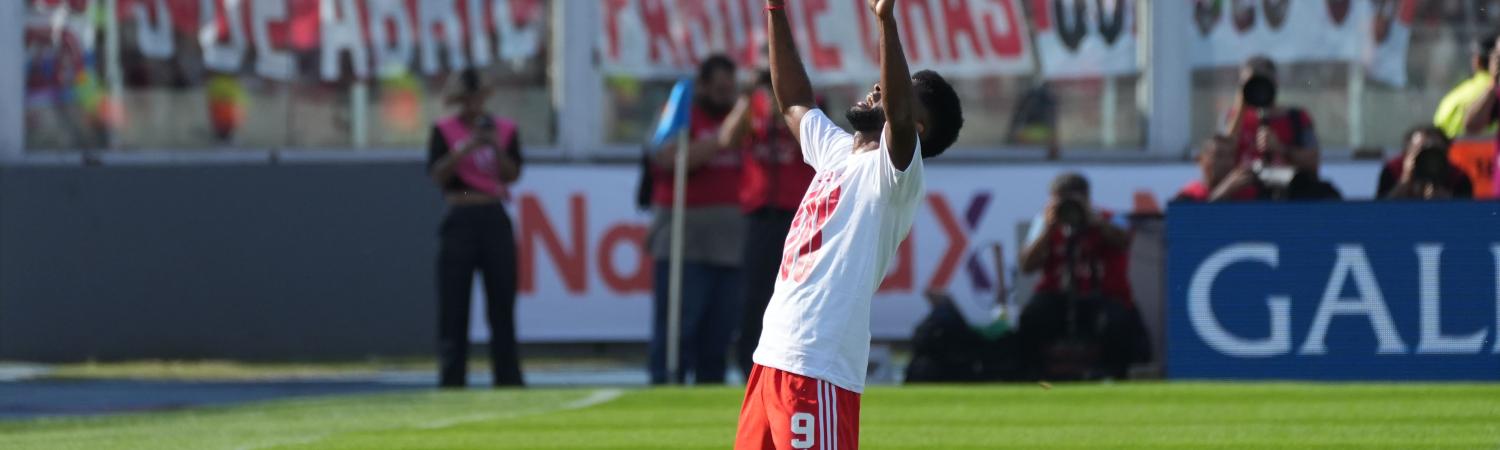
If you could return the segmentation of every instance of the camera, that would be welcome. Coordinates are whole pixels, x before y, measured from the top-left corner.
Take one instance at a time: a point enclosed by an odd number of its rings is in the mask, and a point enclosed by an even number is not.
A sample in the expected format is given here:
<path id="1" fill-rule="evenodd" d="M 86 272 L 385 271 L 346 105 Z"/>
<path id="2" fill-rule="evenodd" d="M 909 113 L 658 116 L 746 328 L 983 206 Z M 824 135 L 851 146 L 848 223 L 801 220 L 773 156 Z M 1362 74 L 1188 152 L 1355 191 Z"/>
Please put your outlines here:
<path id="1" fill-rule="evenodd" d="M 1261 75 L 1255 75 L 1247 79 L 1241 87 L 1241 94 L 1245 105 L 1249 107 L 1262 109 L 1270 107 L 1274 105 L 1277 94 L 1277 87 L 1274 81 L 1268 77 Z"/>
<path id="2" fill-rule="evenodd" d="M 1449 165 L 1447 151 L 1440 143 L 1428 143 L 1419 148 L 1416 155 L 1412 159 L 1412 166 L 1411 177 L 1412 181 L 1430 183 L 1438 185 L 1446 184 L 1449 171 Z"/>
<path id="3" fill-rule="evenodd" d="M 1056 219 L 1059 225 L 1072 227 L 1076 229 L 1081 228 L 1087 224 L 1088 212 L 1081 201 L 1069 198 L 1060 201 L 1056 207 Z"/>
<path id="4" fill-rule="evenodd" d="M 757 72 L 756 77 L 756 85 L 762 87 L 768 87 L 768 88 L 772 86 L 772 79 L 770 71 L 767 69 L 762 69 Z"/>
<path id="5" fill-rule="evenodd" d="M 493 133 L 496 128 L 494 120 L 487 116 L 484 116 L 477 119 L 475 125 L 476 130 L 481 133 Z"/>

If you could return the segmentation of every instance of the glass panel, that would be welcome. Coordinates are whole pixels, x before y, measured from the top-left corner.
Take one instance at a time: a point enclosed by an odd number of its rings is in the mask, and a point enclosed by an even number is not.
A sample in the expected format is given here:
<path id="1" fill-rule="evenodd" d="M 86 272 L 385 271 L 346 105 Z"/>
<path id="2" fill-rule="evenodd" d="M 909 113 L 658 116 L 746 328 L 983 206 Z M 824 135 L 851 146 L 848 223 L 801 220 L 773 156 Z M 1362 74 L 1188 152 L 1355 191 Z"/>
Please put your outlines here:
<path id="1" fill-rule="evenodd" d="M 105 0 L 27 0 L 27 148 L 35 150 L 94 148 L 137 150 L 239 148 L 419 148 L 425 145 L 431 122 L 446 112 L 441 96 L 447 78 L 456 68 L 477 66 L 498 88 L 490 103 L 495 112 L 518 120 L 526 144 L 553 143 L 554 114 L 547 75 L 549 2 L 545 0 L 453 0 L 446 2 L 347 0 L 119 0 L 115 16 L 107 14 Z M 112 57 L 110 32 L 118 29 L 118 57 Z"/>

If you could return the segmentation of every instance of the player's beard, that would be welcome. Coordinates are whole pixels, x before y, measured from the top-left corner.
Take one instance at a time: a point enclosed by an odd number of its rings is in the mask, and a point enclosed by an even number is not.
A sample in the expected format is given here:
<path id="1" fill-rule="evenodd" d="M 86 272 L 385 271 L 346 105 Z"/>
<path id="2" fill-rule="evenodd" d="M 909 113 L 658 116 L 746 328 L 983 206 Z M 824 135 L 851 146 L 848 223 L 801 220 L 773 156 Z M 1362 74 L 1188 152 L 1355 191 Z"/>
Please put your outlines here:
<path id="1" fill-rule="evenodd" d="M 886 119 L 883 107 L 867 107 L 861 104 L 858 104 L 849 108 L 846 112 L 846 118 L 855 132 L 860 133 L 878 133 L 883 131 Z"/>

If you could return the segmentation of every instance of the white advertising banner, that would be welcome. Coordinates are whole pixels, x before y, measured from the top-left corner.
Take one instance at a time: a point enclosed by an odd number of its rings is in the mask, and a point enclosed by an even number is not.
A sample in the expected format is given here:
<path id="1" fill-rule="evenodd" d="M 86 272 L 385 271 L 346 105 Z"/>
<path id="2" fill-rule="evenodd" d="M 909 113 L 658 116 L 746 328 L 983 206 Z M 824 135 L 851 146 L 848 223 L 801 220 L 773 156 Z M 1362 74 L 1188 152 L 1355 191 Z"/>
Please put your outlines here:
<path id="1" fill-rule="evenodd" d="M 692 73 L 697 63 L 712 53 L 726 53 L 751 66 L 765 42 L 764 0 L 613 0 L 604 2 L 600 40 L 601 65 L 604 73 L 653 78 L 674 77 Z M 905 0 L 898 3 L 901 35 L 912 70 L 933 69 L 953 77 L 975 77 L 988 75 L 1029 73 L 1033 68 L 1020 0 Z M 787 14 L 807 69 L 817 83 L 868 82 L 878 75 L 878 30 L 865 0 L 795 0 L 787 3 Z"/>
<path id="2" fill-rule="evenodd" d="M 644 247 L 649 214 L 638 212 L 633 204 L 638 172 L 635 166 L 559 166 L 537 165 L 528 167 L 509 207 L 518 241 L 520 271 L 517 319 L 519 338 L 525 342 L 556 342 L 645 341 L 648 337 L 651 306 L 651 265 Z M 921 294 L 929 290 L 948 291 L 964 299 L 992 296 L 998 281 L 990 246 L 1000 242 L 1012 268 L 1016 251 L 1017 223 L 1031 219 L 1045 206 L 1049 181 L 1064 170 L 1076 170 L 1091 178 L 1096 205 L 1118 211 L 1130 211 L 1139 193 L 1163 202 L 1199 174 L 1191 164 L 1062 166 L 1038 164 L 966 166 L 933 164 L 928 166 L 927 193 L 909 237 L 872 306 L 872 335 L 877 339 L 906 339 L 929 309 Z M 1346 197 L 1368 197 L 1365 188 L 1373 188 L 1378 166 L 1374 163 L 1324 165 L 1323 175 L 1346 189 Z M 473 336 L 479 340 L 487 340 L 482 311 L 473 313 Z M 476 304 L 483 295 L 476 289 Z"/>

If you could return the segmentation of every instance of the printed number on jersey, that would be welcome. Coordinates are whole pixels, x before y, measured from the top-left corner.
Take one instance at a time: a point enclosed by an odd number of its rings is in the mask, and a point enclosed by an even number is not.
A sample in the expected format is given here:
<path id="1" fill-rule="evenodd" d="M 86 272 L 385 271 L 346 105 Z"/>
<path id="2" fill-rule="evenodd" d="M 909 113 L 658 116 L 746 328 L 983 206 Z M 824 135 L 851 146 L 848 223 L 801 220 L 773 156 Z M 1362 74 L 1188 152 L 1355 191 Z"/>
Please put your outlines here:
<path id="1" fill-rule="evenodd" d="M 813 181 L 798 210 L 795 215 L 786 239 L 778 279 L 783 280 L 791 280 L 799 283 L 806 280 L 816 259 L 813 254 L 822 247 L 823 239 L 823 228 L 839 204 L 841 192 L 841 172 L 829 171 L 818 175 Z"/>

